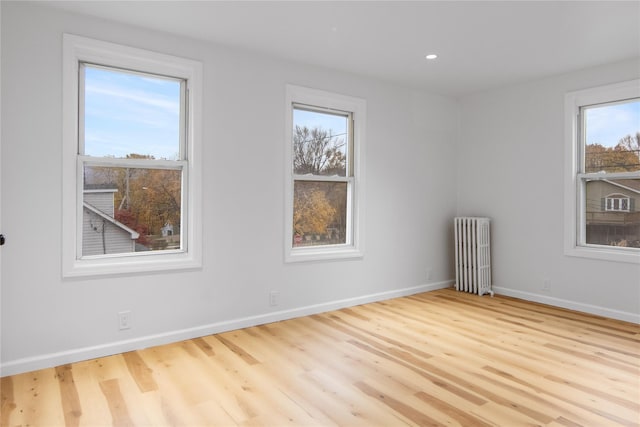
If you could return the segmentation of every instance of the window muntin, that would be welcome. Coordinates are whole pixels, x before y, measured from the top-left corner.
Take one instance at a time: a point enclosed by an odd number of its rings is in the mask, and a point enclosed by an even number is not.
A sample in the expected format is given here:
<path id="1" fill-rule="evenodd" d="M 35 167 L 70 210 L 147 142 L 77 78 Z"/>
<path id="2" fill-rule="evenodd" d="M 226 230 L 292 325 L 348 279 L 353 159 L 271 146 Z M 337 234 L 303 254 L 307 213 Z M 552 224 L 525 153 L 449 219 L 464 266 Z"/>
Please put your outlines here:
<path id="1" fill-rule="evenodd" d="M 286 120 L 285 227 L 285 261 L 292 262 L 361 257 L 363 253 L 363 236 L 361 232 L 363 225 L 362 209 L 364 193 L 364 165 L 362 161 L 366 116 L 366 102 L 361 99 L 287 84 L 286 108 L 287 114 Z"/>
<path id="2" fill-rule="evenodd" d="M 63 34 L 63 116 L 62 277 L 76 277 L 200 268 L 202 264 L 201 245 L 201 116 L 202 63 L 196 61 L 73 35 Z M 115 215 L 123 200 L 130 200 L 130 208 L 145 203 L 141 192 L 152 207 L 154 198 L 159 201 L 161 192 L 172 194 L 173 201 L 163 200 L 164 210 L 152 209 L 154 221 L 146 221 L 158 232 L 158 221 L 164 222 L 159 232 L 167 245 L 158 243 L 151 247 L 134 242 L 143 235 L 131 227 L 125 217 Z M 95 127 L 96 108 L 106 98 L 113 104 L 119 102 L 119 108 L 111 110 L 119 115 L 119 121 L 111 121 L 107 131 L 97 134 Z M 98 168 L 108 175 L 123 175 L 127 170 L 137 177 L 139 182 L 129 179 L 129 192 L 122 183 L 119 187 L 109 180 L 95 178 L 95 172 Z M 145 90 L 139 91 L 131 90 L 123 96 L 122 79 L 138 81 L 138 86 L 168 86 L 172 88 L 170 94 Z M 137 132 L 132 131 L 123 151 L 118 141 L 126 139 L 112 130 L 125 128 L 126 122 L 133 119 L 146 122 Z M 116 246 L 108 239 L 101 241 L 103 225 L 106 229 L 118 229 Z M 98 238 L 83 249 L 84 234 L 98 234 Z M 99 74 L 112 85 L 97 87 Z M 150 109 L 164 114 L 149 115 Z M 152 130 L 160 127 L 162 131 L 153 135 Z M 141 175 L 147 175 L 147 181 L 142 183 Z M 167 207 L 174 203 L 173 212 Z M 155 185 L 160 180 L 165 186 Z M 161 173 L 170 176 L 160 178 Z"/>
<path id="3" fill-rule="evenodd" d="M 610 196 L 605 198 L 605 211 L 625 212 L 629 212 L 630 208 L 630 199 L 631 198 L 619 195 Z"/>
<path id="4" fill-rule="evenodd" d="M 640 245 L 640 212 L 635 212 L 635 198 L 640 196 L 640 97 L 607 97 L 604 90 L 592 101 L 588 95 L 581 105 L 575 105 L 577 113 L 575 140 L 577 156 L 575 191 L 577 201 L 575 247 L 589 249 L 636 253 Z M 612 193 L 623 188 L 629 195 Z M 611 259 L 621 259 L 614 254 Z M 593 252 L 597 257 L 599 252 Z"/>

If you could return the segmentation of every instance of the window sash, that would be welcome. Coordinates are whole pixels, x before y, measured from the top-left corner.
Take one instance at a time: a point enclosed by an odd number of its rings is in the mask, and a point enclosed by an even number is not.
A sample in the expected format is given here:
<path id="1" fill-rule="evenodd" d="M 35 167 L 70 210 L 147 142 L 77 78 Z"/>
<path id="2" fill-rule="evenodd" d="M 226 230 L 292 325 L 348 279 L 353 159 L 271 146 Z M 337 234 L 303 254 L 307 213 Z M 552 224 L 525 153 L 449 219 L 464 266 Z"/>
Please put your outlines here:
<path id="1" fill-rule="evenodd" d="M 188 247 L 188 224 L 184 219 L 188 217 L 188 207 L 185 190 L 188 186 L 187 172 L 189 168 L 186 160 L 187 128 L 187 79 L 130 69 L 83 61 L 78 61 L 78 113 L 79 117 L 78 126 L 77 201 L 76 260 L 127 257 L 147 256 L 186 252 Z M 180 239 L 180 248 L 159 251 L 127 252 L 113 254 L 83 255 L 83 245 L 84 233 L 83 228 L 84 172 L 85 166 L 119 168 L 165 170 L 181 170 Z M 100 157 L 84 155 L 85 143 L 85 71 L 87 66 L 104 70 L 141 76 L 178 81 L 180 82 L 180 91 L 179 136 L 178 146 L 179 160 L 149 159 Z"/>
<path id="2" fill-rule="evenodd" d="M 347 126 L 346 138 L 347 136 L 346 163 L 346 177 L 354 177 L 354 126 L 354 113 L 349 111 L 345 111 L 333 108 L 329 108 L 304 104 L 294 102 L 292 105 L 292 111 L 299 110 L 322 113 L 339 116 L 343 116 L 346 120 Z M 297 175 L 294 173 L 295 176 L 300 176 L 302 175 Z M 292 163 L 292 169 L 293 167 L 293 161 Z"/>
<path id="3" fill-rule="evenodd" d="M 345 242 L 336 244 L 325 244 L 314 246 L 313 249 L 324 248 L 330 248 L 351 247 L 354 241 L 353 232 L 353 216 L 354 172 L 353 159 L 354 155 L 353 142 L 353 114 L 352 112 L 312 105 L 296 103 L 292 103 L 292 113 L 296 110 L 301 110 L 311 112 L 315 112 L 344 117 L 346 120 L 347 129 L 346 134 L 346 153 L 345 176 L 334 175 L 300 174 L 292 174 L 293 189 L 295 187 L 295 183 L 300 181 L 305 182 L 328 182 L 347 183 L 346 206 L 346 219 Z M 297 247 L 292 244 L 292 251 L 308 251 L 309 247 Z M 291 161 L 291 166 L 293 171 L 293 155 Z M 293 216 L 293 210 L 287 214 Z M 292 193 L 292 199 L 296 195 Z M 293 127 L 291 130 L 293 134 Z"/>
<path id="4" fill-rule="evenodd" d="M 147 256 L 154 256 L 158 255 L 184 253 L 188 252 L 188 221 L 184 220 L 188 217 L 187 189 L 188 185 L 188 163 L 184 161 L 156 160 L 152 159 L 126 159 L 106 158 L 77 155 L 76 178 L 77 187 L 76 192 L 77 207 L 76 216 L 76 260 L 126 257 Z M 173 170 L 181 171 L 181 198 L 180 249 L 171 249 L 159 251 L 125 252 L 113 254 L 83 255 L 83 227 L 84 171 L 85 166 L 98 167 L 128 168 L 132 169 Z"/>
<path id="5" fill-rule="evenodd" d="M 346 216 L 345 239 L 345 243 L 319 245 L 314 247 L 315 249 L 322 248 L 329 248 L 352 247 L 355 241 L 354 230 L 354 206 L 355 202 L 354 198 L 355 180 L 349 177 L 338 177 L 342 179 L 326 179 L 326 177 L 320 177 L 321 179 L 315 179 L 319 177 L 306 176 L 303 176 L 304 179 L 293 179 L 293 188 L 295 188 L 295 183 L 299 181 L 308 182 L 329 182 L 346 183 Z M 293 251 L 299 250 L 303 251 L 310 249 L 306 247 L 295 247 L 291 242 L 291 247 Z M 292 207 L 294 204 L 295 193 L 292 193 Z M 290 213 L 292 218 L 294 213 L 293 208 Z"/>
<path id="6" fill-rule="evenodd" d="M 175 77 L 151 72 L 145 72 L 119 67 L 84 61 L 78 61 L 78 155 L 85 155 L 85 70 L 87 66 L 101 69 L 111 71 L 161 79 L 172 80 L 180 82 L 180 105 L 179 128 L 179 138 L 178 147 L 179 159 L 186 160 L 188 153 L 187 147 L 188 135 L 188 98 L 189 94 L 188 85 L 188 81 L 184 78 Z"/>
<path id="7" fill-rule="evenodd" d="M 586 148 L 587 150 L 585 110 L 593 108 L 622 104 L 639 99 L 635 97 L 628 98 L 604 102 L 598 102 L 587 105 L 582 105 L 578 106 L 576 135 L 577 155 L 577 181 L 576 186 L 577 190 L 576 207 L 577 218 L 576 243 L 577 247 L 598 248 L 606 248 L 610 250 L 627 251 L 640 251 L 638 248 L 612 248 L 608 245 L 596 244 L 587 242 L 587 210 L 586 201 L 587 193 L 586 186 L 589 181 L 604 180 L 627 179 L 640 179 L 640 171 L 628 172 L 585 172 L 586 166 Z M 615 207 L 614 198 L 607 197 L 605 200 L 605 212 L 629 212 L 629 203 L 627 200 L 627 210 L 620 209 L 621 202 L 618 202 L 618 208 Z"/>

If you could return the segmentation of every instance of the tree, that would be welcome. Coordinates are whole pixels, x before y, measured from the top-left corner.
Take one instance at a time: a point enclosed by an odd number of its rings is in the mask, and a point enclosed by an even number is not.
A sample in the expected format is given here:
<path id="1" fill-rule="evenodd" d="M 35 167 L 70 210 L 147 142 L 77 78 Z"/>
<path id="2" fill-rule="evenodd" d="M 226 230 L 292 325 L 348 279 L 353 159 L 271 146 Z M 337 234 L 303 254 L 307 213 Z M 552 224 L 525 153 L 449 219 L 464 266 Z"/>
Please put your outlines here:
<path id="1" fill-rule="evenodd" d="M 336 175 L 345 176 L 346 172 L 345 140 L 334 135 L 329 131 L 319 128 L 313 128 L 303 127 L 296 125 L 293 137 L 293 159 L 294 173 L 304 175 L 304 174 L 323 175 Z"/>
<path id="2" fill-rule="evenodd" d="M 145 246 L 149 246 L 151 242 L 147 235 L 148 235 L 148 228 L 146 225 L 138 223 L 136 219 L 130 210 L 126 209 L 119 209 L 115 211 L 115 219 L 135 231 L 139 234 L 139 238 L 135 242 Z"/>
<path id="3" fill-rule="evenodd" d="M 332 238 L 344 238 L 346 227 L 347 192 L 345 183 L 337 182 L 297 181 L 295 185 L 293 221 L 294 234 L 301 236 L 313 234 L 327 236 L 330 227 L 338 230 L 338 235 Z M 296 126 L 293 135 L 293 161 L 294 173 L 298 175 L 331 176 L 345 176 L 347 161 L 345 139 L 321 128 L 309 128 L 305 126 Z"/>
<path id="4" fill-rule="evenodd" d="M 324 234 L 326 231 L 336 212 L 327 199 L 325 191 L 319 185 L 319 183 L 312 183 L 304 182 L 295 186 L 293 221 L 294 234 L 302 236 L 308 234 Z"/>
<path id="5" fill-rule="evenodd" d="M 153 241 L 147 236 L 161 234 L 161 229 L 170 222 L 174 227 L 179 227 L 181 220 L 181 195 L 182 179 L 180 170 L 119 167 L 85 167 L 85 185 L 101 186 L 118 189 L 114 196 L 114 218 L 139 233 L 140 237 L 137 242 L 148 247 Z M 134 159 L 154 159 L 150 156 L 131 153 L 126 158 Z"/>
<path id="6" fill-rule="evenodd" d="M 640 132 L 633 137 L 630 134 L 622 138 L 615 147 L 606 147 L 600 144 L 589 144 L 586 147 L 585 160 L 585 172 L 589 173 L 602 171 L 609 172 L 621 172 L 636 171 L 640 170 Z"/>
<path id="7" fill-rule="evenodd" d="M 630 154 L 628 157 L 630 170 L 640 170 L 640 132 L 636 132 L 635 136 L 628 135 L 622 138 L 619 142 L 615 148 L 620 151 L 624 151 L 635 156 L 634 159 Z"/>

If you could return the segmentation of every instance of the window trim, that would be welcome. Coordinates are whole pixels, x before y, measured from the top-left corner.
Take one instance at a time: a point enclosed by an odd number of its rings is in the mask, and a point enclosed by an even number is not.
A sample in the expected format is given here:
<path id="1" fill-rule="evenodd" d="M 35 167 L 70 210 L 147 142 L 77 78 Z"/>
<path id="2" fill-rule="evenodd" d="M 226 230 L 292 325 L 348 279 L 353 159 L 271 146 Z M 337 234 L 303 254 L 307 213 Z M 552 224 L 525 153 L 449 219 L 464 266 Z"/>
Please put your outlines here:
<path id="1" fill-rule="evenodd" d="M 364 147 L 366 120 L 366 101 L 362 99 L 315 89 L 287 84 L 286 88 L 285 105 L 285 156 L 284 259 L 287 263 L 296 262 L 361 258 L 364 254 L 364 216 L 362 210 L 365 192 L 364 177 Z M 351 129 L 352 143 L 349 154 L 352 173 L 340 178 L 340 183 L 349 181 L 347 197 L 350 201 L 347 207 L 347 230 L 350 230 L 350 243 L 348 236 L 346 244 L 299 247 L 293 247 L 293 214 L 294 180 L 328 181 L 328 178 L 320 176 L 302 177 L 293 173 L 293 109 L 300 104 L 320 111 L 334 111 L 351 113 Z"/>
<path id="2" fill-rule="evenodd" d="M 202 66 L 200 62 L 150 51 L 69 34 L 63 34 L 63 102 L 62 179 L 63 183 L 62 200 L 62 276 L 66 278 L 152 272 L 182 269 L 196 269 L 202 266 L 201 161 L 201 118 Z M 183 173 L 183 198 L 184 202 L 187 246 L 186 250 L 146 253 L 138 255 L 126 254 L 84 258 L 80 256 L 82 213 L 82 194 L 77 183 L 82 181 L 82 173 L 79 165 L 84 164 L 78 153 L 79 141 L 79 110 L 80 106 L 79 71 L 81 62 L 153 74 L 185 79 L 189 95 L 186 100 L 185 110 L 187 111 L 185 148 L 184 159 L 171 162 L 171 169 L 181 169 Z"/>
<path id="3" fill-rule="evenodd" d="M 606 174 L 590 173 L 583 173 L 580 169 L 582 152 L 580 108 L 587 106 L 608 103 L 640 97 L 640 79 L 570 92 L 565 95 L 565 161 L 564 232 L 564 255 L 620 262 L 626 262 L 640 264 L 640 251 L 635 248 L 612 247 L 601 245 L 592 245 L 585 243 L 586 239 L 585 213 L 583 208 L 586 196 L 585 179 L 608 179 L 636 177 L 637 173 L 610 173 Z"/>

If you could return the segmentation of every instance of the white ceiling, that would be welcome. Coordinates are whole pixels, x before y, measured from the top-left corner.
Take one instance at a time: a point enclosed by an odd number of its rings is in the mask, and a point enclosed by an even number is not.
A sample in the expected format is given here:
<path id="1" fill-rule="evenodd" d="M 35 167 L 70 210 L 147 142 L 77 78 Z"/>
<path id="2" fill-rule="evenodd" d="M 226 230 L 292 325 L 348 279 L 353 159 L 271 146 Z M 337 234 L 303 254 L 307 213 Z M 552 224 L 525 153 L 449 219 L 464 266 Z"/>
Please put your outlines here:
<path id="1" fill-rule="evenodd" d="M 586 1 L 513 1 L 509 2 L 463 1 L 282 1 L 194 1 L 71 1 L 47 3 L 51 6 L 188 37 L 239 47 L 289 60 L 375 77 L 443 94 L 456 96 L 627 59 L 640 57 L 640 1 Z M 423 56 L 434 52 L 440 56 L 436 61 L 427 61 Z"/>

